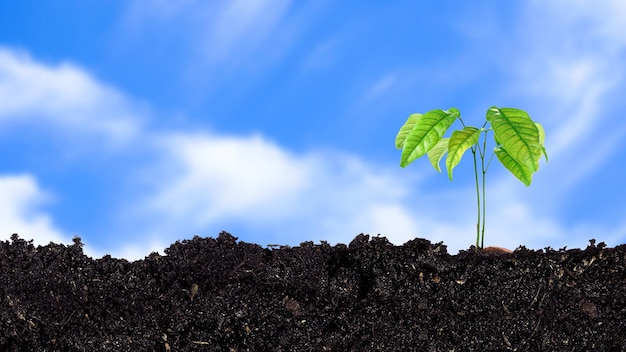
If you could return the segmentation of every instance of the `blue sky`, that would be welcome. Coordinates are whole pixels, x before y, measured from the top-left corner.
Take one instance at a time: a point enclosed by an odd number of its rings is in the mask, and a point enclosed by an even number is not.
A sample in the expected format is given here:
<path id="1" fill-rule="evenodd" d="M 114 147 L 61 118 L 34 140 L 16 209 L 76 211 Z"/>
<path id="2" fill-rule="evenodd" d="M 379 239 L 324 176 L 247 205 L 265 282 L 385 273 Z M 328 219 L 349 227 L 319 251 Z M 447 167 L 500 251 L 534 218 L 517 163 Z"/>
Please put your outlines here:
<path id="1" fill-rule="evenodd" d="M 528 188 L 494 162 L 487 175 L 487 245 L 536 248 L 585 247 L 591 237 L 613 246 L 626 241 L 625 173 L 626 123 L 624 118 L 626 83 L 626 7 L 622 1 L 488 1 L 474 2 L 237 0 L 227 1 L 65 1 L 46 2 L 26 1 L 0 3 L 0 190 L 0 232 L 4 239 L 15 233 L 38 244 L 71 243 L 72 236 L 81 236 L 86 254 L 137 259 L 195 235 L 215 237 L 223 229 L 246 242 L 296 245 L 304 241 L 346 243 L 360 233 L 381 234 L 397 245 L 417 237 L 447 244 L 451 254 L 475 243 L 476 202 L 471 159 L 466 157 L 456 169 L 454 182 L 433 170 L 425 158 L 401 170 L 393 139 L 410 113 L 457 107 L 468 125 L 481 125 L 489 106 L 522 108 L 544 125 L 549 162 L 543 164 Z"/>

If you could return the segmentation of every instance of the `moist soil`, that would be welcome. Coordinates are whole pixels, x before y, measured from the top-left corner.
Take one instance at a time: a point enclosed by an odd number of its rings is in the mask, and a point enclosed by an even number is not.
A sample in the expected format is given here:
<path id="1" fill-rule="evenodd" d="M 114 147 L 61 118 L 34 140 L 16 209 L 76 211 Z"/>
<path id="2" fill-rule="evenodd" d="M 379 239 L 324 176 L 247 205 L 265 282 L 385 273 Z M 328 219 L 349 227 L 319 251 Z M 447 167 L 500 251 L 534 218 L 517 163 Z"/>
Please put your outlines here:
<path id="1" fill-rule="evenodd" d="M 11 241 L 0 242 L 0 351 L 447 351 L 626 351 L 626 244 L 611 249 L 592 240 L 586 249 L 532 250 L 521 247 L 510 253 L 490 253 L 472 248 L 451 256 L 444 245 L 417 238 L 397 247 L 382 237 L 357 236 L 349 245 L 305 242 L 295 247 L 250 245 L 223 231 L 217 238 L 195 238 L 172 244 L 162 255 L 155 253 L 135 262 L 105 256 L 97 260 L 84 255 L 79 237 L 70 245 L 51 244 L 37 247 L 13 234 Z"/>

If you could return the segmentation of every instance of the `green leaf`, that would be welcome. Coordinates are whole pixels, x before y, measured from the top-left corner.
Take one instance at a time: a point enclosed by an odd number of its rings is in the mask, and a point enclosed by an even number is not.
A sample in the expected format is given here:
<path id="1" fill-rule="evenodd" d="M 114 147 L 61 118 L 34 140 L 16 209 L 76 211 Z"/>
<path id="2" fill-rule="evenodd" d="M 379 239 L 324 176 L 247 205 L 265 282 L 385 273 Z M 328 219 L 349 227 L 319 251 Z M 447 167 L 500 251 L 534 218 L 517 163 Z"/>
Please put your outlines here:
<path id="1" fill-rule="evenodd" d="M 482 130 L 469 126 L 461 130 L 457 130 L 453 132 L 448 145 L 448 155 L 446 161 L 446 166 L 450 180 L 452 180 L 452 173 L 454 168 L 459 163 L 467 149 L 468 149 L 477 143 Z"/>
<path id="2" fill-rule="evenodd" d="M 490 123 L 494 132 L 494 138 L 500 143 L 510 157 L 517 163 L 532 171 L 537 171 L 539 166 L 538 160 L 542 152 L 542 147 L 540 143 L 540 133 L 538 128 L 525 111 L 519 109 L 509 108 L 498 108 L 494 106 L 487 111 L 487 119 Z"/>
<path id="3" fill-rule="evenodd" d="M 397 149 L 402 149 L 404 145 L 405 140 L 407 136 L 414 127 L 417 121 L 423 114 L 415 113 L 410 115 L 404 125 L 400 129 L 396 137 L 395 144 Z"/>
<path id="4" fill-rule="evenodd" d="M 448 145 L 450 138 L 443 138 L 427 153 L 429 160 L 434 168 L 439 172 L 441 172 L 440 165 L 439 167 L 440 162 L 443 157 L 448 151 Z"/>
<path id="5" fill-rule="evenodd" d="M 496 146 L 499 146 L 497 147 L 501 146 L 501 144 L 498 139 L 497 136 L 496 134 L 495 136 L 495 132 L 493 136 Z M 488 129 L 491 130 L 492 130 L 492 128 Z"/>
<path id="6" fill-rule="evenodd" d="M 430 150 L 440 141 L 445 133 L 454 121 L 460 116 L 460 112 L 455 107 L 445 111 L 441 110 L 432 110 L 424 114 L 416 120 L 414 125 L 410 132 L 406 135 L 403 146 L 400 166 L 405 167 L 413 161 L 427 153 Z"/>
<path id="7" fill-rule="evenodd" d="M 497 157 L 504 166 L 517 178 L 528 187 L 532 181 L 532 175 L 533 171 L 528 168 L 515 160 L 505 149 L 501 148 L 495 148 L 494 151 Z"/>
<path id="8" fill-rule="evenodd" d="M 539 133 L 539 141 L 543 155 L 545 156 L 546 162 L 548 162 L 548 157 L 547 152 L 544 145 L 545 141 L 545 132 L 543 127 L 540 123 L 536 123 L 535 121 L 536 128 L 537 126 Z"/>

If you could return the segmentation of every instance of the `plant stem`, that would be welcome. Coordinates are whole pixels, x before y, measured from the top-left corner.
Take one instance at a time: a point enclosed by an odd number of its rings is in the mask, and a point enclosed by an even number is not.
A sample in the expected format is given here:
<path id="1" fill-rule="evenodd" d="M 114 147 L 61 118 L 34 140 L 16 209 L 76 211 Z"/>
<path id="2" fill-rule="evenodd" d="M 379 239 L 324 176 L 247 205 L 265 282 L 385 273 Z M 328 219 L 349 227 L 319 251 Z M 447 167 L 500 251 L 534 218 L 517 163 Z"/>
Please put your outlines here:
<path id="1" fill-rule="evenodd" d="M 476 156 L 476 147 L 472 147 L 471 149 L 473 156 L 475 176 L 476 189 L 477 199 L 477 208 L 478 212 L 476 228 L 477 235 L 476 242 L 476 246 L 478 249 L 483 248 L 479 241 L 480 239 L 481 212 L 480 192 L 479 187 L 478 172 Z M 483 174 L 483 191 L 484 189 L 484 172 Z M 484 229 L 483 231 L 483 238 L 484 236 Z"/>
<path id="2" fill-rule="evenodd" d="M 484 248 L 484 236 L 485 232 L 486 214 L 486 197 L 485 184 L 486 174 L 484 171 L 482 180 L 483 184 L 482 186 L 483 198 L 482 206 L 483 206 L 482 212 L 483 212 L 482 224 L 481 235 L 481 248 Z"/>
<path id="3" fill-rule="evenodd" d="M 480 248 L 484 248 L 484 236 L 485 232 L 486 214 L 486 187 L 485 189 L 486 181 L 486 172 L 485 165 L 484 154 L 486 150 L 487 135 L 488 131 L 486 131 L 484 140 L 483 149 L 483 153 L 481 153 L 481 157 L 482 179 L 482 194 L 483 192 L 482 199 L 482 221 L 481 240 L 481 244 Z"/>

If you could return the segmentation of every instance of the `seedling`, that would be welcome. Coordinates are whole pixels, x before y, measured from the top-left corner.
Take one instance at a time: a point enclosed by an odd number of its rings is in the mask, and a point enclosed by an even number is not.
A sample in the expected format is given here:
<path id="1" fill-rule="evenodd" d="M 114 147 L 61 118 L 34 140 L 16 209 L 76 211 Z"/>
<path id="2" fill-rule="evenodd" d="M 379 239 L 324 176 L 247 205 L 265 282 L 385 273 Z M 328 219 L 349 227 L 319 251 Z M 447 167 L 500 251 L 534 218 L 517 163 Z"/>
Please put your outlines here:
<path id="1" fill-rule="evenodd" d="M 404 167 L 426 154 L 435 169 L 441 173 L 440 162 L 447 153 L 446 166 L 449 177 L 452 181 L 453 170 L 459 163 L 465 152 L 470 149 L 473 155 L 476 187 L 478 217 L 476 228 L 476 247 L 480 249 L 484 246 L 486 207 L 485 176 L 494 155 L 518 179 L 527 186 L 531 184 L 532 174 L 539 170 L 539 159 L 544 155 L 547 163 L 548 157 L 544 146 L 545 134 L 542 125 L 533 121 L 526 111 L 513 108 L 500 108 L 493 106 L 487 110 L 486 120 L 480 128 L 465 125 L 458 109 L 453 108 L 446 110 L 431 110 L 424 114 L 411 114 L 396 136 L 396 148 L 402 150 L 400 167 Z M 485 163 L 488 135 L 491 131 L 496 144 L 489 158 Z M 452 132 L 450 137 L 442 137 L 458 118 L 463 128 Z M 480 159 L 480 169 L 478 168 L 477 155 Z M 479 185 L 479 169 L 481 180 Z"/>

